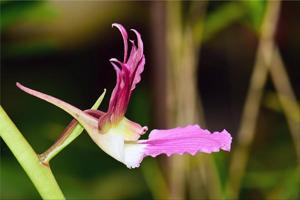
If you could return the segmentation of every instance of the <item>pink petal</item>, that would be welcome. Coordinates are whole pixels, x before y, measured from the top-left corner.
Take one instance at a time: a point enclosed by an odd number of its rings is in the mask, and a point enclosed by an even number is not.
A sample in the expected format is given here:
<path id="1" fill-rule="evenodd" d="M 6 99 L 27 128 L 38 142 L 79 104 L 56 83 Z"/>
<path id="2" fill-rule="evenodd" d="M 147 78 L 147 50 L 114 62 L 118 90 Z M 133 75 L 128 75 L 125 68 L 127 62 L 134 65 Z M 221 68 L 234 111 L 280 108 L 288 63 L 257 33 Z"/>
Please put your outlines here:
<path id="1" fill-rule="evenodd" d="M 134 41 L 131 41 L 132 45 L 131 51 L 128 60 L 126 60 L 127 56 L 128 46 L 128 35 L 125 28 L 121 25 L 116 23 L 111 26 L 118 28 L 122 35 L 124 44 L 124 61 L 122 62 L 115 58 L 109 59 L 114 68 L 117 74 L 117 80 L 116 85 L 113 91 L 111 96 L 108 110 L 106 114 L 99 119 L 99 128 L 103 127 L 107 123 L 118 123 L 122 117 L 123 118 L 127 108 L 131 94 L 136 85 L 141 79 L 141 73 L 143 72 L 145 63 L 145 58 L 143 54 L 143 43 L 140 35 L 135 29 L 131 29 L 135 34 L 137 39 L 138 47 L 135 46 Z M 117 66 L 119 64 L 120 68 Z"/>
<path id="2" fill-rule="evenodd" d="M 98 113 L 92 112 L 94 113 L 91 112 L 92 115 L 88 114 L 89 112 L 90 111 L 85 112 L 61 100 L 49 95 L 42 93 L 26 87 L 19 83 L 16 83 L 16 86 L 20 89 L 27 93 L 37 97 L 46 101 L 60 108 L 68 113 L 72 116 L 88 131 L 92 129 L 97 128 L 98 122 L 98 120 L 93 116 L 97 114 Z"/>
<path id="3" fill-rule="evenodd" d="M 122 37 L 123 37 L 124 49 L 124 60 L 123 62 L 125 63 L 127 58 L 128 46 L 128 35 L 126 30 L 122 25 L 117 23 L 113 23 L 112 26 L 113 27 L 117 27 L 121 33 Z"/>
<path id="4" fill-rule="evenodd" d="M 134 77 L 131 88 L 131 91 L 135 89 L 136 84 L 140 82 L 141 80 L 141 74 L 144 70 L 145 61 L 145 57 L 143 55 L 143 57 L 138 65 L 135 72 L 134 73 Z"/>
<path id="5" fill-rule="evenodd" d="M 130 55 L 127 63 L 129 67 L 131 72 L 132 81 L 131 92 L 134 88 L 135 90 L 135 86 L 141 79 L 141 73 L 143 72 L 145 63 L 145 59 L 143 51 L 143 42 L 139 33 L 139 32 L 134 29 L 131 29 L 135 34 L 137 38 L 138 47 L 136 49 L 134 42 L 132 42 L 132 47 Z"/>
<path id="6" fill-rule="evenodd" d="M 232 138 L 230 134 L 225 130 L 218 132 L 211 133 L 207 130 L 202 129 L 197 125 L 192 125 L 182 128 L 181 127 L 172 129 L 164 130 L 155 130 L 151 131 L 150 135 L 148 140 L 142 140 L 138 143 L 147 144 L 145 151 L 145 156 L 150 156 L 154 157 L 160 154 L 165 154 L 169 156 L 173 154 L 182 154 L 186 153 L 194 155 L 199 152 L 209 153 L 216 152 L 220 151 L 221 149 L 225 151 L 230 151 L 230 149 Z"/>
<path id="7" fill-rule="evenodd" d="M 134 29 L 131 29 L 131 32 L 132 30 L 135 34 L 137 38 L 138 45 L 137 54 L 137 59 L 141 59 L 141 58 L 143 55 L 143 41 L 142 41 L 140 33 Z"/>
<path id="8" fill-rule="evenodd" d="M 116 72 L 117 76 L 117 80 L 116 85 L 112 93 L 109 104 L 108 112 L 100 118 L 99 119 L 99 128 L 103 127 L 107 123 L 117 123 L 123 118 L 128 106 L 129 101 L 131 92 L 130 91 L 131 83 L 130 72 L 128 68 L 125 64 L 114 58 L 113 57 L 110 61 L 114 68 Z M 121 70 L 117 65 L 117 64 L 121 66 Z"/>
<path id="9" fill-rule="evenodd" d="M 130 40 L 130 41 L 132 45 L 129 57 L 127 62 L 126 62 L 131 69 L 132 67 L 131 72 L 135 71 L 134 70 L 133 65 L 134 67 L 135 60 L 137 60 L 137 47 L 135 46 L 135 42 L 134 40 Z"/>
<path id="10" fill-rule="evenodd" d="M 112 120 L 114 121 L 114 120 L 118 121 L 118 118 L 120 118 L 124 116 L 125 112 L 126 112 L 130 97 L 130 86 L 131 81 L 130 76 L 130 72 L 126 64 L 120 63 L 122 62 L 117 62 L 120 66 L 121 64 L 120 78 L 119 87 L 118 87 L 115 95 L 117 99 L 112 110 L 114 115 Z M 111 59 L 112 64 L 114 64 L 113 62 L 119 61 L 117 60 L 113 60 Z"/>
<path id="11" fill-rule="evenodd" d="M 120 89 L 121 76 L 121 72 L 119 68 L 118 69 L 117 65 L 112 62 L 111 63 L 113 66 L 116 72 L 116 84 L 113 90 L 110 100 L 109 104 L 109 108 L 108 113 L 112 112 L 114 105 L 115 107 L 116 102 L 118 99 L 118 92 Z"/>

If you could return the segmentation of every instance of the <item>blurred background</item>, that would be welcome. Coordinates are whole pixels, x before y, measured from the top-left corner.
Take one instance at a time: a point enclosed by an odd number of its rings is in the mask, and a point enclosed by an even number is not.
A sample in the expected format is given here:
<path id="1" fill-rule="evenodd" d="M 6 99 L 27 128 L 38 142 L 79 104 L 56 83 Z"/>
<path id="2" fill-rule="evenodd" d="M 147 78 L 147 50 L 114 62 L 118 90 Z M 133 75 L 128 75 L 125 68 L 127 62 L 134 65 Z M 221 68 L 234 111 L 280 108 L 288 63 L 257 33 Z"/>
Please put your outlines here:
<path id="1" fill-rule="evenodd" d="M 300 67 L 300 2 L 260 1 L 132 2 L 78 1 L 9 1 L 1 0 L 1 104 L 36 152 L 41 153 L 51 146 L 71 119 L 69 115 L 47 103 L 24 93 L 16 88 L 15 83 L 20 82 L 27 86 L 57 97 L 82 109 L 90 108 L 105 87 L 109 91 L 100 110 L 106 110 L 110 94 L 115 84 L 115 73 L 108 60 L 113 57 L 123 58 L 123 43 L 119 32 L 110 25 L 115 22 L 123 24 L 127 29 L 134 28 L 140 32 L 144 42 L 146 63 L 142 78 L 131 99 L 127 114 L 128 118 L 150 128 L 167 128 L 195 123 L 212 131 L 228 130 L 233 136 L 232 150 L 211 155 L 199 154 L 194 157 L 188 155 L 145 159 L 140 168 L 130 170 L 100 150 L 85 132 L 51 161 L 51 168 L 67 199 L 266 199 L 300 199 Z M 33 185 L 3 141 L 1 139 L 1 199 L 36 199 L 40 198 Z M 130 33 L 129 37 L 134 39 L 134 35 Z"/>

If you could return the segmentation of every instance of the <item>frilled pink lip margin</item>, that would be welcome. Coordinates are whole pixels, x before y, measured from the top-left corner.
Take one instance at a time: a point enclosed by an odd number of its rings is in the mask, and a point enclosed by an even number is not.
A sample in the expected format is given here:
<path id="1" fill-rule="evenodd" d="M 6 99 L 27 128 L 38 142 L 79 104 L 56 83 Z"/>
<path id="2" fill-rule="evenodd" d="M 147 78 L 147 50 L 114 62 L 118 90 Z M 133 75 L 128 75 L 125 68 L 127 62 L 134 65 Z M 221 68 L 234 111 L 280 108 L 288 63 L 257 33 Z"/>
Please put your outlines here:
<path id="1" fill-rule="evenodd" d="M 194 155 L 199 152 L 208 153 L 218 152 L 221 150 L 230 151 L 232 139 L 231 135 L 225 130 L 218 132 L 211 133 L 210 131 L 201 128 L 197 125 L 192 125 L 185 127 L 180 127 L 171 129 L 163 130 L 158 130 L 156 129 L 151 132 L 148 140 L 140 140 L 139 143 L 142 144 L 146 144 L 144 156 L 150 156 L 155 157 L 161 154 L 165 154 L 168 156 L 175 154 L 189 154 Z"/>

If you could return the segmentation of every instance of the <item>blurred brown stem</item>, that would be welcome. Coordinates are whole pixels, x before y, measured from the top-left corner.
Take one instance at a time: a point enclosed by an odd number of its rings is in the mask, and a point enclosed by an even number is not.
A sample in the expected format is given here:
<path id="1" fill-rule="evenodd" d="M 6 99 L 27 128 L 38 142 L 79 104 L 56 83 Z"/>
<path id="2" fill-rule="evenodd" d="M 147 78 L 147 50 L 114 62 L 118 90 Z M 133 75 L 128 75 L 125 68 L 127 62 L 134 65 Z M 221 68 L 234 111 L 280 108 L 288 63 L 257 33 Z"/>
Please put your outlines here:
<path id="1" fill-rule="evenodd" d="M 282 106 L 284 114 L 285 114 L 287 121 L 293 140 L 294 144 L 299 165 L 300 165 L 300 112 L 296 97 L 294 93 L 290 82 L 278 48 L 277 46 L 274 51 L 272 67 L 270 71 L 272 79 L 278 94 L 279 100 Z"/>
<path id="2" fill-rule="evenodd" d="M 265 16 L 261 28 L 261 32 L 254 69 L 252 76 L 250 80 L 250 87 L 247 95 L 245 104 L 241 119 L 241 124 L 238 133 L 236 141 L 236 147 L 232 154 L 232 159 L 229 171 L 229 181 L 227 185 L 227 191 L 230 198 L 238 199 L 238 197 L 241 184 L 242 177 L 244 176 L 246 166 L 249 155 L 249 150 L 254 138 L 257 119 L 260 103 L 264 86 L 266 82 L 268 72 L 268 68 L 271 67 L 272 57 L 274 50 L 274 44 L 273 40 L 279 15 L 280 7 L 280 1 L 268 1 Z"/>
<path id="3" fill-rule="evenodd" d="M 167 84 L 167 126 L 171 126 L 170 127 L 178 125 L 179 118 L 178 114 L 181 110 L 179 107 L 181 101 L 179 95 L 182 87 L 181 85 L 182 83 L 180 75 L 185 73 L 180 71 L 180 65 L 182 57 L 181 56 L 182 54 L 181 50 L 182 30 L 181 2 L 168 2 L 166 12 L 167 10 L 167 17 L 166 19 L 168 28 L 166 29 L 167 41 L 166 40 L 167 48 L 167 72 L 166 76 Z M 169 182 L 170 192 L 169 199 L 185 199 L 185 157 L 172 156 L 169 160 Z"/>
<path id="4" fill-rule="evenodd" d="M 197 86 L 197 72 L 199 60 L 199 55 L 201 44 L 203 23 L 206 7 L 206 1 L 200 2 L 190 2 L 189 12 L 184 19 L 182 15 L 182 2 L 167 2 L 167 23 L 168 28 L 166 29 L 167 41 L 167 103 L 168 113 L 167 111 L 168 127 L 181 126 L 192 123 L 201 123 L 202 128 L 204 123 L 203 110 L 200 95 Z M 170 186 L 170 199 L 182 199 L 186 198 L 186 192 L 187 186 L 189 186 L 190 198 L 196 199 L 203 198 L 219 199 L 221 194 L 219 176 L 213 160 L 211 156 L 200 155 L 192 159 L 186 156 L 173 156 L 170 160 L 169 184 Z"/>
<path id="5" fill-rule="evenodd" d="M 188 15 L 188 19 L 184 28 L 184 32 L 182 42 L 182 48 L 184 53 L 182 53 L 183 59 L 182 67 L 186 69 L 185 74 L 187 75 L 183 78 L 182 85 L 183 85 L 184 80 L 194 80 L 194 86 L 190 92 L 182 93 L 185 98 L 189 98 L 187 94 L 191 94 L 195 95 L 195 106 L 189 106 L 190 109 L 194 109 L 196 111 L 190 120 L 194 121 L 196 123 L 200 123 L 202 127 L 205 127 L 204 111 L 201 100 L 201 96 L 197 88 L 197 72 L 199 64 L 199 57 L 203 40 L 203 28 L 206 15 L 207 1 L 201 1 L 197 2 L 191 2 L 191 3 Z M 189 166 L 186 170 L 189 189 L 189 198 L 192 199 L 222 199 L 222 191 L 220 177 L 214 160 L 212 155 L 201 154 L 189 160 Z M 193 113 L 186 108 L 179 111 L 183 114 L 185 110 Z M 187 117 L 187 115 L 183 117 L 183 122 Z M 184 103 L 188 103 L 188 99 L 186 99 Z"/>
<path id="6" fill-rule="evenodd" d="M 166 127 L 167 122 L 167 118 L 166 85 L 166 51 L 166 25 L 166 2 L 158 1 L 152 1 L 151 4 L 151 22 L 152 30 L 151 34 L 152 46 L 153 61 L 152 66 L 151 75 L 153 86 L 152 84 L 153 89 L 152 92 L 154 102 L 153 104 L 155 107 L 153 114 L 154 122 L 155 126 L 162 129 Z M 142 172 L 154 199 L 166 199 L 169 194 L 165 177 L 162 169 L 159 164 L 161 164 L 160 160 L 154 159 L 145 163 L 142 168 Z M 162 165 L 165 166 L 166 162 L 163 161 Z"/>

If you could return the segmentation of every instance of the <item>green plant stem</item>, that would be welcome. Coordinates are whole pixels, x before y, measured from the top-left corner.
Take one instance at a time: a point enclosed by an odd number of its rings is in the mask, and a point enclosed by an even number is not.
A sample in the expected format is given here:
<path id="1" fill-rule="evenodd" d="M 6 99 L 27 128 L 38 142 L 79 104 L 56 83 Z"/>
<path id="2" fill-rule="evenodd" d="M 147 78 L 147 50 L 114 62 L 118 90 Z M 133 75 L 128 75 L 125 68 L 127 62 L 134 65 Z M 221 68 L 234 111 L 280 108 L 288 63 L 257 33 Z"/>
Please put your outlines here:
<path id="1" fill-rule="evenodd" d="M 168 199 L 169 190 L 168 187 L 167 183 L 160 168 L 159 164 L 157 161 L 157 160 L 152 159 L 150 160 L 151 159 L 143 161 L 143 165 L 141 168 L 144 178 L 150 190 L 154 200 Z"/>
<path id="2" fill-rule="evenodd" d="M 53 145 L 47 150 L 44 153 L 40 154 L 40 159 L 43 163 L 48 164 L 51 159 L 55 156 L 61 151 L 83 132 L 84 129 L 81 124 L 77 123 L 73 123 L 75 124 L 70 124 L 61 135 Z M 91 109 L 97 109 L 100 105 L 105 95 L 106 91 L 107 90 L 104 90 L 100 97 L 97 100 Z"/>
<path id="3" fill-rule="evenodd" d="M 41 163 L 38 156 L 29 144 L 3 109 L 0 105 L 0 134 L 4 141 L 12 152 L 31 180 L 36 188 L 43 199 L 65 199 L 63 194 L 53 175 L 49 166 Z"/>

